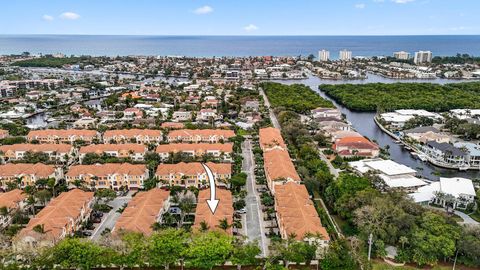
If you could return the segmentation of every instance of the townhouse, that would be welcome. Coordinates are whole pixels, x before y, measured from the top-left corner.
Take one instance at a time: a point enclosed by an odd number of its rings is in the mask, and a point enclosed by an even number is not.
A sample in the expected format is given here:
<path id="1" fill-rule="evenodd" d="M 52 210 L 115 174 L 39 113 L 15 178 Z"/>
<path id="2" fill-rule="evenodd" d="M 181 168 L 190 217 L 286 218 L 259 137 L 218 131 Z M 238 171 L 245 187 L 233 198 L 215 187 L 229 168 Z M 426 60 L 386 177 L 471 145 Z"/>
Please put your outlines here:
<path id="1" fill-rule="evenodd" d="M 169 133 L 167 138 L 169 142 L 173 142 L 198 143 L 202 142 L 207 143 L 213 143 L 226 142 L 230 138 L 235 136 L 234 130 L 212 129 L 202 129 L 204 130 L 197 129 L 195 130 L 183 129 L 180 130 L 173 130 Z"/>
<path id="2" fill-rule="evenodd" d="M 207 174 L 201 163 L 197 162 L 188 163 L 182 162 L 177 164 L 160 164 L 157 169 L 156 176 L 158 180 L 167 185 L 190 187 L 196 187 L 201 188 L 209 185 Z M 205 164 L 212 170 L 216 181 L 216 185 L 221 186 L 229 186 L 229 179 L 231 178 L 232 170 L 232 164 L 220 164 L 209 162 Z"/>
<path id="3" fill-rule="evenodd" d="M 103 138 L 104 143 L 128 143 L 149 144 L 151 143 L 156 144 L 163 142 L 163 136 L 161 130 L 143 129 L 125 129 L 121 130 L 108 130 L 104 133 Z"/>
<path id="4" fill-rule="evenodd" d="M 124 231 L 141 233 L 148 236 L 153 232 L 152 225 L 157 222 L 161 222 L 162 215 L 169 209 L 170 192 L 159 188 L 155 188 L 148 191 L 137 193 L 129 203 L 122 213 L 115 225 L 111 233 L 117 234 Z"/>
<path id="5" fill-rule="evenodd" d="M 95 141 L 95 140 L 99 140 L 99 132 L 92 130 L 75 130 L 77 129 L 61 130 L 47 129 L 45 130 L 34 130 L 29 132 L 27 136 L 27 141 L 31 142 L 33 141 L 37 141 L 41 143 L 69 143 L 71 144 L 77 141 L 82 141 L 87 143 L 91 143 Z"/>
<path id="6" fill-rule="evenodd" d="M 18 250 L 22 250 L 22 248 L 41 247 L 49 247 L 54 245 L 67 236 L 72 236 L 82 225 L 82 223 L 86 222 L 90 216 L 95 199 L 93 192 L 86 192 L 79 189 L 74 189 L 67 192 L 63 192 L 57 197 L 51 200 L 49 204 L 30 220 L 25 228 L 20 231 L 13 241 L 14 247 Z"/>
<path id="7" fill-rule="evenodd" d="M 25 200 L 26 200 L 27 196 L 21 189 L 15 189 L 4 193 L 0 193 L 0 208 L 5 208 L 7 213 L 6 215 L 0 215 L 0 228 L 4 228 L 8 226 L 11 222 L 13 213 L 17 211 L 25 208 L 26 204 Z"/>
<path id="8" fill-rule="evenodd" d="M 15 144 L 13 145 L 6 145 L 0 146 L 0 157 L 6 161 L 13 160 L 20 160 L 24 158 L 27 152 L 36 153 L 44 153 L 48 155 L 51 160 L 55 160 L 63 162 L 67 161 L 69 157 L 73 156 L 75 149 L 72 145 L 68 144 Z"/>
<path id="9" fill-rule="evenodd" d="M 167 144 L 159 145 L 156 149 L 156 153 L 158 153 L 163 161 L 167 159 L 173 154 L 178 153 L 182 153 L 192 157 L 201 157 L 205 155 L 210 155 L 223 161 L 232 162 L 233 143 L 211 143 L 213 144 L 205 143 L 192 144 L 188 143 L 174 143 L 172 144 Z"/>
<path id="10" fill-rule="evenodd" d="M 68 184 L 73 184 L 77 181 L 82 182 L 87 187 L 91 189 L 109 189 L 118 190 L 122 188 L 126 188 L 132 190 L 142 189 L 145 180 L 149 178 L 149 173 L 147 167 L 142 164 L 116 163 L 108 163 L 106 164 L 84 165 L 79 165 L 71 166 L 69 170 L 65 175 L 65 178 Z"/>
<path id="11" fill-rule="evenodd" d="M 264 152 L 267 151 L 274 149 L 286 150 L 287 148 L 282 136 L 280 130 L 272 127 L 268 127 L 259 130 L 259 141 L 260 147 Z"/>
<path id="12" fill-rule="evenodd" d="M 288 182 L 294 182 L 299 183 L 301 180 L 295 168 L 287 151 L 278 149 L 275 149 L 264 152 L 264 165 L 267 184 L 272 193 L 275 194 L 277 185 L 282 185 Z"/>
<path id="13" fill-rule="evenodd" d="M 195 230 L 199 230 L 202 228 L 202 224 L 206 224 L 210 230 L 223 230 L 219 226 L 222 220 L 226 220 L 228 225 L 232 225 L 233 223 L 233 216 L 234 212 L 233 205 L 233 200 L 231 192 L 229 190 L 221 189 L 216 189 L 216 199 L 220 201 L 216 209 L 214 215 L 211 211 L 207 203 L 207 200 L 210 199 L 210 191 L 207 189 L 200 191 L 198 195 L 198 202 L 195 214 L 195 218 L 193 228 Z M 233 234 L 232 226 L 230 226 L 224 231 L 229 234 Z"/>
<path id="14" fill-rule="evenodd" d="M 317 245 L 317 258 L 321 256 L 327 250 L 330 239 L 325 227 L 323 227 L 315 207 L 311 199 L 305 186 L 291 182 L 277 187 L 276 186 L 275 202 L 275 206 L 277 221 L 279 226 L 280 234 L 283 239 L 287 239 L 292 236 L 298 241 L 302 241 Z"/>
<path id="15" fill-rule="evenodd" d="M 40 163 L 33 164 L 17 163 L 19 164 L 8 163 L 10 164 L 0 165 L 0 180 L 1 188 L 5 190 L 9 182 L 19 182 L 20 187 L 23 188 L 26 186 L 30 186 L 35 185 L 37 180 L 41 179 L 45 179 L 52 178 L 56 180 L 63 178 L 63 172 L 61 168 L 57 168 L 52 165 L 47 165 Z"/>
<path id="16" fill-rule="evenodd" d="M 113 157 L 122 158 L 129 158 L 134 161 L 143 161 L 145 155 L 148 150 L 145 145 L 137 144 L 128 143 L 124 144 L 102 144 L 94 145 L 94 144 L 86 146 L 80 148 L 79 153 L 79 157 L 81 164 L 86 154 L 91 153 L 99 155 L 105 155 Z"/>
<path id="17" fill-rule="evenodd" d="M 165 122 L 161 124 L 161 128 L 168 129 L 182 129 L 186 126 L 182 123 L 174 122 Z"/>
<path id="18" fill-rule="evenodd" d="M 380 154 L 380 150 L 379 146 L 364 137 L 343 137 L 345 138 L 338 139 L 335 143 L 332 148 L 337 152 L 339 156 L 344 157 L 352 157 L 356 156 L 371 157 L 376 157 Z"/>

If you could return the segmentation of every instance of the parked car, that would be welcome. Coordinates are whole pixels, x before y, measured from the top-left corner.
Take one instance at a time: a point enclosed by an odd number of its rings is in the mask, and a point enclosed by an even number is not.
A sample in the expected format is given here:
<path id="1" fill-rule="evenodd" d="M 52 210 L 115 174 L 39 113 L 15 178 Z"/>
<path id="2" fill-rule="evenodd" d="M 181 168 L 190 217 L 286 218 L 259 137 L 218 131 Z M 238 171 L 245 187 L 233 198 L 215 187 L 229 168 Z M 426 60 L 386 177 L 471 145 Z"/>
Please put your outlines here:
<path id="1" fill-rule="evenodd" d="M 83 236 L 88 236 L 86 237 L 92 236 L 92 232 L 86 231 L 84 231 L 82 232 Z"/>
<path id="2" fill-rule="evenodd" d="M 245 208 L 243 208 L 236 211 L 236 212 L 240 214 L 245 214 L 247 212 Z"/>

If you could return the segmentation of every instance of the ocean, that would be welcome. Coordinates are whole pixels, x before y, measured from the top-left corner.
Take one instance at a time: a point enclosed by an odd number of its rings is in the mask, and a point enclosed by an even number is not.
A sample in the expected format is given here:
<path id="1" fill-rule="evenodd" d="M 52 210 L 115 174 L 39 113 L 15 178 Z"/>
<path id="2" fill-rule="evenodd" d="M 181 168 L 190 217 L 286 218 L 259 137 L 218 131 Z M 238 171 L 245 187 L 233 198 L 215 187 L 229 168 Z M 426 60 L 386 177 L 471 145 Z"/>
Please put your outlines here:
<path id="1" fill-rule="evenodd" d="M 435 56 L 450 56 L 462 53 L 480 56 L 480 35 L 464 36 L 309 36 L 112 36 L 72 35 L 0 35 L 0 55 L 11 54 L 18 54 L 24 52 L 49 54 L 47 53 L 63 53 L 67 55 L 84 55 L 105 56 L 146 55 L 208 57 L 217 56 L 264 56 L 268 55 L 277 56 L 307 56 L 311 54 L 317 56 L 319 50 L 324 49 L 329 50 L 332 59 L 338 58 L 338 52 L 343 49 L 351 50 L 354 56 L 391 56 L 393 52 L 402 50 L 412 53 L 419 50 L 431 50 Z"/>

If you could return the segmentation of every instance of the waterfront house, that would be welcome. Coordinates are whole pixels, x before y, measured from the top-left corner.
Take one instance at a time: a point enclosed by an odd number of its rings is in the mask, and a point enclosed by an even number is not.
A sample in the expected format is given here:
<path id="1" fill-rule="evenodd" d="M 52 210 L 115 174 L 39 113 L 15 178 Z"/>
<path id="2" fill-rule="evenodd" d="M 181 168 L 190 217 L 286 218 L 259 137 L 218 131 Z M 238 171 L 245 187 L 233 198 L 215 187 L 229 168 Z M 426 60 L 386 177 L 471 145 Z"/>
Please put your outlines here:
<path id="1" fill-rule="evenodd" d="M 93 129 L 97 127 L 97 120 L 93 118 L 90 117 L 87 117 L 79 119 L 73 123 L 73 127 L 77 129 Z"/>
<path id="2" fill-rule="evenodd" d="M 438 143 L 448 143 L 451 141 L 451 137 L 449 135 L 440 133 L 440 131 L 439 130 L 435 128 L 430 126 L 425 126 L 427 127 L 419 127 L 403 131 L 404 136 L 414 141 L 419 142 L 424 144 L 428 142 L 429 141 L 434 141 Z"/>
<path id="3" fill-rule="evenodd" d="M 103 138 L 104 143 L 129 143 L 148 144 L 152 143 L 157 145 L 163 141 L 163 136 L 161 130 L 143 129 L 123 129 L 121 130 L 108 130 L 104 133 Z"/>
<path id="4" fill-rule="evenodd" d="M 440 180 L 431 184 L 420 188 L 414 193 L 408 194 L 415 202 L 423 204 L 428 204 L 432 203 L 446 207 L 447 205 L 453 208 L 466 209 L 471 204 L 475 202 L 475 197 L 476 195 L 473 183 L 470 179 L 456 177 L 454 178 L 440 178 Z"/>
<path id="5" fill-rule="evenodd" d="M 207 200 L 210 199 L 210 190 L 201 190 L 198 195 L 198 202 L 195 213 L 195 218 L 193 228 L 195 230 L 200 230 L 202 226 L 201 224 L 204 223 L 207 225 L 210 230 L 222 230 L 219 227 L 221 221 L 226 220 L 229 225 L 233 225 L 233 216 L 234 212 L 233 205 L 233 199 L 230 191 L 228 190 L 218 188 L 216 191 L 216 199 L 220 202 L 217 207 L 214 215 L 211 211 L 207 203 Z M 229 226 L 225 231 L 229 234 L 233 234 L 232 227 L 233 226 Z"/>
<path id="6" fill-rule="evenodd" d="M 27 141 L 31 142 L 33 141 L 37 141 L 41 143 L 69 143 L 71 144 L 77 141 L 82 141 L 86 143 L 91 143 L 95 140 L 99 140 L 99 132 L 92 130 L 78 130 L 74 129 L 62 130 L 46 129 L 48 130 L 33 130 L 28 133 L 27 137 Z"/>
<path id="7" fill-rule="evenodd" d="M 197 129 L 193 130 L 187 129 L 182 129 L 180 130 L 172 130 L 168 135 L 168 142 L 173 142 L 198 143 L 202 142 L 207 143 L 213 143 L 226 142 L 230 138 L 235 136 L 234 130 L 212 129 L 202 129 L 204 130 Z"/>
<path id="8" fill-rule="evenodd" d="M 174 143 L 172 144 L 165 144 L 159 145 L 156 149 L 156 153 L 158 153 L 163 161 L 167 159 L 173 154 L 178 153 L 182 153 L 194 158 L 201 157 L 205 155 L 209 155 L 215 158 L 217 158 L 223 161 L 232 161 L 233 143 L 211 143 L 213 144 L 205 143 L 192 144 L 190 143 Z"/>
<path id="9" fill-rule="evenodd" d="M 93 153 L 99 155 L 105 155 L 118 158 L 129 158 L 133 161 L 143 161 L 146 153 L 148 149 L 145 145 L 128 143 L 126 144 L 102 144 L 94 145 L 94 144 L 86 146 L 81 147 L 79 151 L 79 157 L 81 163 L 87 153 Z"/>
<path id="10" fill-rule="evenodd" d="M 156 176 L 158 180 L 167 185 L 189 187 L 191 186 L 201 188 L 209 185 L 209 180 L 206 172 L 201 163 L 197 162 L 188 163 L 182 162 L 175 164 L 160 164 L 156 171 Z M 229 181 L 232 174 L 232 164 L 225 164 L 208 162 L 206 164 L 211 170 L 214 176 L 217 186 L 229 186 Z"/>
<path id="11" fill-rule="evenodd" d="M 4 207 L 7 211 L 6 215 L 0 215 L 0 229 L 7 227 L 11 222 L 12 216 L 16 211 L 24 209 L 26 205 L 27 194 L 25 194 L 21 189 L 15 189 L 7 192 L 0 193 L 0 208 Z"/>
<path id="12" fill-rule="evenodd" d="M 302 241 L 319 246 L 318 247 L 317 252 L 317 259 L 327 250 L 330 239 L 325 227 L 323 227 L 313 202 L 312 202 L 305 186 L 291 182 L 276 187 L 275 204 L 276 215 L 279 228 L 282 239 L 289 239 L 289 237 L 294 236 L 297 241 Z"/>
<path id="13" fill-rule="evenodd" d="M 375 159 L 367 159 L 358 161 L 349 162 L 349 166 L 354 169 L 357 174 L 363 175 L 369 172 L 378 176 L 382 181 L 382 185 L 376 187 L 383 190 L 386 189 L 393 189 L 398 191 L 413 192 L 417 190 L 420 187 L 427 185 L 426 182 L 416 177 L 416 171 L 402 164 L 397 163 L 391 160 Z"/>
<path id="14" fill-rule="evenodd" d="M 0 157 L 6 161 L 13 160 L 22 160 L 25 156 L 27 152 L 36 153 L 44 153 L 48 155 L 49 159 L 55 161 L 55 160 L 63 162 L 67 161 L 67 158 L 75 153 L 75 150 L 73 146 L 69 144 L 16 144 L 12 145 L 6 145 L 0 146 Z"/>
<path id="15" fill-rule="evenodd" d="M 142 189 L 145 181 L 150 176 L 146 165 L 140 164 L 118 163 L 108 163 L 106 164 L 84 165 L 77 165 L 71 166 L 69 170 L 65 175 L 66 183 L 74 185 L 78 181 L 90 189 L 101 189 L 105 188 L 109 189 L 118 190 L 125 188 L 132 190 Z"/>
<path id="16" fill-rule="evenodd" d="M 431 162 L 438 165 L 443 166 L 450 168 L 459 168 L 467 165 L 467 153 L 464 149 L 458 148 L 450 144 L 446 143 L 439 143 L 435 141 L 429 141 L 421 147 L 422 152 L 426 154 Z"/>
<path id="17" fill-rule="evenodd" d="M 72 236 L 90 216 L 95 199 L 93 192 L 86 192 L 79 189 L 74 189 L 70 191 L 61 193 L 59 196 L 51 200 L 46 207 L 39 212 L 30 220 L 25 228 L 20 231 L 14 239 L 13 243 L 16 250 L 22 250 L 22 248 L 33 248 L 49 247 L 54 245 L 67 236 Z"/>
<path id="18" fill-rule="evenodd" d="M 169 210 L 170 191 L 168 191 L 157 188 L 150 189 L 152 190 L 137 193 L 128 204 L 122 213 L 111 232 L 117 234 L 121 231 L 142 233 L 147 236 L 153 232 L 152 225 L 157 222 L 161 223 L 162 215 Z"/>
<path id="19" fill-rule="evenodd" d="M 356 156 L 371 157 L 377 157 L 380 153 L 380 148 L 374 143 L 363 137 L 345 137 L 335 141 L 335 143 L 332 148 L 337 152 L 339 156 L 344 157 L 352 157 Z"/>
<path id="20" fill-rule="evenodd" d="M 51 178 L 57 180 L 61 179 L 63 176 L 63 172 L 61 168 L 57 168 L 52 165 L 47 165 L 40 163 L 32 164 L 18 163 L 16 164 L 10 163 L 4 165 L 0 165 L 0 178 L 1 188 L 6 191 L 8 182 L 19 182 L 20 187 L 23 188 L 26 186 L 31 186 L 35 185 L 36 181 L 40 179 L 46 179 Z"/>
<path id="21" fill-rule="evenodd" d="M 454 143 L 454 148 L 455 147 L 464 151 L 468 154 L 465 158 L 465 163 L 471 168 L 476 169 L 480 169 L 480 145 L 468 142 L 456 142 L 458 143 Z"/>
<path id="22" fill-rule="evenodd" d="M 311 110 L 312 117 L 316 119 L 317 118 L 334 118 L 338 120 L 341 120 L 342 118 L 342 114 L 340 110 L 335 108 L 324 108 L 320 107 L 313 110 Z"/>

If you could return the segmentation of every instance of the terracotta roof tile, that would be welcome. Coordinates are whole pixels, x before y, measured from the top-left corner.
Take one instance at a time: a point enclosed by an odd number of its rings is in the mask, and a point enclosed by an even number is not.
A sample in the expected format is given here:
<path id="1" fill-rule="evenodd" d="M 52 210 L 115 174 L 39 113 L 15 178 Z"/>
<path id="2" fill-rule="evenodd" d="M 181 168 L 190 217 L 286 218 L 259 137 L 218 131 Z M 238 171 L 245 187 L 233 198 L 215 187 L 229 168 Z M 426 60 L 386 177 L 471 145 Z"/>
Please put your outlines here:
<path id="1" fill-rule="evenodd" d="M 222 189 L 216 189 L 216 199 L 220 201 L 214 214 L 213 215 L 206 201 L 208 199 L 210 199 L 210 189 L 200 190 L 198 197 L 198 202 L 195 215 L 195 219 L 193 227 L 195 229 L 199 229 L 201 225 L 199 224 L 204 220 L 211 229 L 219 229 L 218 226 L 221 220 L 226 219 L 230 226 L 233 222 L 233 199 L 230 191 Z M 231 234 L 233 229 L 231 227 L 226 231 Z"/>
<path id="2" fill-rule="evenodd" d="M 75 177 L 81 175 L 85 175 L 106 176 L 114 174 L 139 175 L 144 175 L 146 170 L 146 165 L 140 164 L 118 163 L 109 163 L 105 164 L 81 165 L 71 166 L 66 176 L 71 177 Z"/>
<path id="3" fill-rule="evenodd" d="M 14 190 L 3 193 L 0 193 L 0 207 L 7 207 L 8 209 L 12 209 L 16 208 L 18 204 L 27 198 L 27 196 L 22 190 L 18 189 L 14 189 Z"/>

